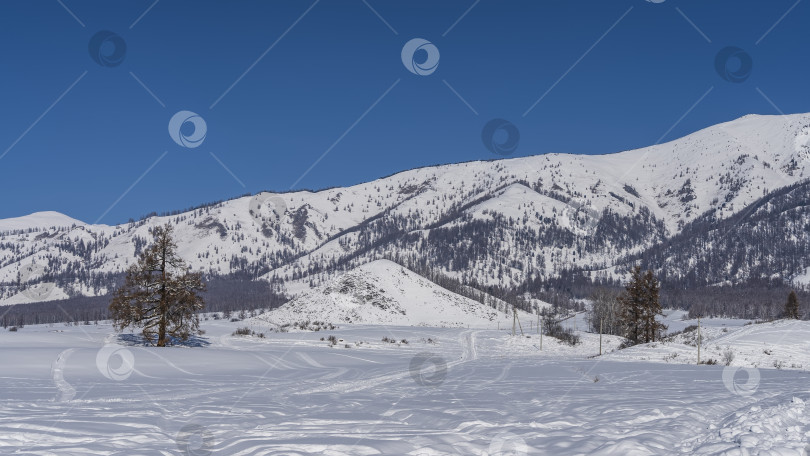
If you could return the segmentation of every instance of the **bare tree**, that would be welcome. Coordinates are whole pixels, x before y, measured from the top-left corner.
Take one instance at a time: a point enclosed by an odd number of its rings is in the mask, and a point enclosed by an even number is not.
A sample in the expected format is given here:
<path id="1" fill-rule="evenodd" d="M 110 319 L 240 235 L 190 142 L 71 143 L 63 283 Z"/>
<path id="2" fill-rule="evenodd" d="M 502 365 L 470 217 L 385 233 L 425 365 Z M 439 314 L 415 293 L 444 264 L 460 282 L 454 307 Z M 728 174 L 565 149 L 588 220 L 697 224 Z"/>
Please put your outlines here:
<path id="1" fill-rule="evenodd" d="M 605 334 L 618 335 L 622 335 L 622 323 L 620 318 L 621 308 L 618 299 L 618 293 L 606 287 L 599 287 L 591 295 L 592 304 L 588 316 L 592 331 L 597 332 L 601 332 Z"/>
<path id="2" fill-rule="evenodd" d="M 143 336 L 160 347 L 164 347 L 174 339 L 186 340 L 191 336 L 199 333 L 199 319 L 197 313 L 204 309 L 205 304 L 198 292 L 205 291 L 205 286 L 199 273 L 190 273 L 185 263 L 177 254 L 177 246 L 172 238 L 172 226 L 168 225 L 152 229 L 153 244 L 141 252 L 137 263 L 129 268 L 124 285 L 116 290 L 109 308 L 115 329 L 121 331 L 130 326 L 143 328 Z"/>

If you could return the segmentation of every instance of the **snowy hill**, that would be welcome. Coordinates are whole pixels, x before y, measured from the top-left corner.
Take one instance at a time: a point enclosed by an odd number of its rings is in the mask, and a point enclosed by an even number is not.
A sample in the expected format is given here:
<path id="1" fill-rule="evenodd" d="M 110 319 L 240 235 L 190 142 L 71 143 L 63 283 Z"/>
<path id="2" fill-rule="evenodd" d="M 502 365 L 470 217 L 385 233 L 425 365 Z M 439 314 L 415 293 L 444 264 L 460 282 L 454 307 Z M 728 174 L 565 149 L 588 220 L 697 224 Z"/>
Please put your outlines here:
<path id="1" fill-rule="evenodd" d="M 731 366 L 749 368 L 755 368 L 807 370 L 810 366 L 810 321 L 780 320 L 769 323 L 751 324 L 740 327 L 724 327 L 711 325 L 702 327 L 701 361 L 714 360 L 723 365 L 726 353 L 732 353 Z M 640 345 L 608 354 L 604 357 L 610 360 L 663 362 L 681 364 L 695 364 L 697 360 L 697 331 L 691 330 L 661 342 Z"/>
<path id="2" fill-rule="evenodd" d="M 55 283 L 67 295 L 106 295 L 115 275 L 124 272 L 150 238 L 149 229 L 168 222 L 175 226 L 180 252 L 194 270 L 217 275 L 236 273 L 272 280 L 285 286 L 303 282 L 316 286 L 328 283 L 339 274 L 378 259 L 388 258 L 410 267 L 426 266 L 466 284 L 514 289 L 530 278 L 556 278 L 571 270 L 596 278 L 622 277 L 628 262 L 656 255 L 656 265 L 671 277 L 693 282 L 738 282 L 760 277 L 799 278 L 810 266 L 810 255 L 802 254 L 810 243 L 804 227 L 810 220 L 810 210 L 800 203 L 810 188 L 806 184 L 810 155 L 810 113 L 785 116 L 750 116 L 707 128 L 666 144 L 606 155 L 553 154 L 492 161 L 480 161 L 415 169 L 363 184 L 314 192 L 264 193 L 209 205 L 175 215 L 155 217 L 116 226 L 84 224 L 57 213 L 42 213 L 0 221 L 0 302 L 19 293 L 23 287 L 43 281 Z M 780 256 L 754 248 L 780 242 Z M 757 220 L 746 219 L 750 205 L 758 204 Z M 44 270 L 24 280 L 22 272 L 33 267 Z M 777 222 L 790 234 L 764 229 Z M 730 228 L 741 230 L 727 237 Z M 788 195 L 782 189 L 794 186 Z"/>
<path id="3" fill-rule="evenodd" d="M 6 219 L 0 219 L 0 232 L 6 232 L 20 230 L 30 230 L 28 229 L 40 230 L 52 228 L 56 229 L 63 228 L 69 228 L 73 226 L 84 226 L 85 223 L 54 211 L 45 211 L 43 212 L 38 212 L 25 216 Z"/>
<path id="4" fill-rule="evenodd" d="M 444 289 L 398 264 L 385 260 L 377 260 L 359 267 L 338 277 L 329 283 L 309 291 L 280 307 L 255 318 L 252 323 L 277 325 L 307 321 L 316 321 L 337 324 L 366 324 L 403 326 L 482 327 L 496 328 L 499 323 L 503 327 L 511 325 L 512 315 L 492 308 Z M 529 320 L 528 314 L 522 313 L 524 319 Z"/>

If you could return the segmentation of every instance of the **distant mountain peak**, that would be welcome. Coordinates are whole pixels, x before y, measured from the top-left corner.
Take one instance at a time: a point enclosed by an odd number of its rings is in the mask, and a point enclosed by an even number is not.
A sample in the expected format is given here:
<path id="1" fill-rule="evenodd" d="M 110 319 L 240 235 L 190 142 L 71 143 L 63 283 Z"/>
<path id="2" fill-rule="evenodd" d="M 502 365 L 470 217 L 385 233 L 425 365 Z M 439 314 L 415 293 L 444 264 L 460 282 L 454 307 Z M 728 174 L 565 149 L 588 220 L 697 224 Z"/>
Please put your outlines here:
<path id="1" fill-rule="evenodd" d="M 85 223 L 61 213 L 53 211 L 42 211 L 15 218 L 0 219 L 0 232 L 4 232 L 18 230 L 37 229 L 60 228 L 68 228 L 72 226 L 84 226 Z"/>

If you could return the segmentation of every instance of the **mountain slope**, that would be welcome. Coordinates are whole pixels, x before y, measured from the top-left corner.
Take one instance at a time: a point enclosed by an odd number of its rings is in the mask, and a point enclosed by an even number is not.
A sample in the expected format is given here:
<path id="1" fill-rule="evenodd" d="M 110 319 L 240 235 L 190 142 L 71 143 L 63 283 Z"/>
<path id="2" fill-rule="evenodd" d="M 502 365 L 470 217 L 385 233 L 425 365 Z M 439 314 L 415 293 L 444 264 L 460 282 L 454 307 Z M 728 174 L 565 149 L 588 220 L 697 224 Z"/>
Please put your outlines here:
<path id="1" fill-rule="evenodd" d="M 377 260 L 359 267 L 340 276 L 329 283 L 308 291 L 280 307 L 255 318 L 253 323 L 281 325 L 288 323 L 315 321 L 337 324 L 347 323 L 404 326 L 433 326 L 456 327 L 460 326 L 493 327 L 511 324 L 511 313 L 504 313 L 444 289 L 398 264 L 385 260 Z M 524 312 L 523 317 L 528 318 Z"/>
<path id="2" fill-rule="evenodd" d="M 690 226 L 707 230 L 741 212 L 757 200 L 781 188 L 802 182 L 808 175 L 810 114 L 783 116 L 749 116 L 708 128 L 669 143 L 608 155 L 576 155 L 556 154 L 492 161 L 481 161 L 416 169 L 355 186 L 313 192 L 265 193 L 209 205 L 187 212 L 115 226 L 80 224 L 63 217 L 24 217 L 0 222 L 0 288 L 0 302 L 26 287 L 21 272 L 35 264 L 43 266 L 42 274 L 28 280 L 53 282 L 68 295 L 106 294 L 116 274 L 121 274 L 150 239 L 149 228 L 166 223 L 174 224 L 180 252 L 194 270 L 221 275 L 233 273 L 289 284 L 303 281 L 314 286 L 330 281 L 338 274 L 379 258 L 390 258 L 401 264 L 432 268 L 463 282 L 484 287 L 515 288 L 530 278 L 556 278 L 570 270 L 603 271 L 609 276 L 620 274 L 629 260 L 661 246 Z M 773 272 L 789 280 L 810 265 L 798 261 L 793 269 Z M 746 275 L 730 269 L 727 281 L 745 280 Z M 690 264 L 678 266 L 677 275 L 689 274 Z M 806 234 L 791 242 L 806 243 Z"/>

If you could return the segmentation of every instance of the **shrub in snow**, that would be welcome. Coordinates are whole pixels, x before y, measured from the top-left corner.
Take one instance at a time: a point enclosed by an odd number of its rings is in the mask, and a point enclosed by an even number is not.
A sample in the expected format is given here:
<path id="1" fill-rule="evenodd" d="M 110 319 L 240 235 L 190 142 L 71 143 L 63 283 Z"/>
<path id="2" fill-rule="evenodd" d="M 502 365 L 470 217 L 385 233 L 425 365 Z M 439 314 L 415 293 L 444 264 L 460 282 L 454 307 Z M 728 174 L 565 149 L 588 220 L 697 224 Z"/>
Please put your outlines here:
<path id="1" fill-rule="evenodd" d="M 618 347 L 619 350 L 625 349 L 633 346 L 636 345 L 634 342 L 629 339 L 624 339 Z"/>
<path id="2" fill-rule="evenodd" d="M 556 338 L 569 345 L 574 346 L 580 343 L 580 337 L 574 333 L 574 331 L 570 328 L 564 328 L 560 322 L 555 320 L 546 320 L 546 335 Z"/>
<path id="3" fill-rule="evenodd" d="M 247 327 L 242 327 L 244 328 L 239 328 L 231 334 L 233 335 L 231 336 L 255 336 L 260 338 L 264 338 L 266 334 L 262 333 L 257 333 L 249 328 Z"/>
<path id="4" fill-rule="evenodd" d="M 726 366 L 730 366 L 734 359 L 735 359 L 735 355 L 733 351 L 732 351 L 730 347 L 728 347 L 723 353 L 723 361 L 725 365 Z"/>
<path id="5" fill-rule="evenodd" d="M 253 334 L 251 329 L 247 327 L 242 327 L 244 328 L 238 328 L 231 334 L 235 336 L 238 335 L 249 335 Z"/>

